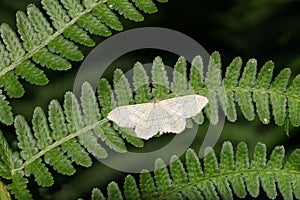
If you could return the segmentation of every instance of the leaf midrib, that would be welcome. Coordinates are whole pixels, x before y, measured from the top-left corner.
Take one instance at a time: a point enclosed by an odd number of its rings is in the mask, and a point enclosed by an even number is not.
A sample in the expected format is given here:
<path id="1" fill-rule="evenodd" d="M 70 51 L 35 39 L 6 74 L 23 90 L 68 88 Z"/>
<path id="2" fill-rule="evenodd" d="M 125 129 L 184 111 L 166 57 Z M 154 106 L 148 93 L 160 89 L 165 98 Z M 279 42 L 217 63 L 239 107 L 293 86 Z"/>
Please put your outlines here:
<path id="1" fill-rule="evenodd" d="M 223 87 L 226 92 L 235 91 L 233 92 L 241 91 L 248 92 L 259 93 L 259 92 L 269 94 L 279 95 L 283 96 L 287 98 L 293 98 L 297 100 L 298 101 L 300 101 L 300 96 L 294 95 L 289 94 L 287 91 L 283 92 L 279 92 L 275 90 L 273 90 L 269 88 L 265 89 L 249 88 L 233 87 L 230 87 L 226 88 L 225 86 L 221 86 L 219 87 L 211 88 L 205 87 L 201 89 L 198 90 L 198 92 L 202 91 L 204 92 L 208 91 L 208 90 L 217 92 L 221 90 L 222 90 Z"/>
<path id="2" fill-rule="evenodd" d="M 39 151 L 36 155 L 32 156 L 31 158 L 27 160 L 19 167 L 11 170 L 11 174 L 15 174 L 18 171 L 22 170 L 27 166 L 39 158 L 43 156 L 46 152 L 50 151 L 55 148 L 72 139 L 77 137 L 81 134 L 85 133 L 96 128 L 98 126 L 102 124 L 107 122 L 108 120 L 107 118 L 103 118 L 103 119 L 85 127 L 79 130 L 74 133 L 68 135 L 59 140 L 58 140 L 45 148 L 44 149 Z"/>
<path id="3" fill-rule="evenodd" d="M 300 176 L 300 171 L 293 170 L 279 169 L 267 169 L 269 168 L 261 169 L 252 169 L 251 168 L 247 169 L 235 170 L 228 171 L 224 173 L 216 173 L 215 175 L 209 176 L 205 176 L 200 179 L 196 181 L 191 181 L 181 186 L 175 188 L 169 192 L 161 196 L 157 197 L 158 200 L 166 199 L 169 195 L 170 196 L 175 193 L 179 193 L 181 191 L 185 188 L 192 186 L 194 186 L 198 189 L 198 185 L 207 181 L 218 181 L 217 179 L 223 178 L 224 179 L 228 177 L 230 180 L 230 176 L 233 176 L 234 174 L 238 174 L 257 173 L 259 177 L 260 175 L 259 173 L 271 174 L 270 173 L 274 176 L 279 173 L 281 175 L 295 175 Z M 246 185 L 245 181 L 244 184 Z M 228 178 L 227 181 L 229 181 Z"/>
<path id="4" fill-rule="evenodd" d="M 41 157 L 47 152 L 57 147 L 71 139 L 77 137 L 81 134 L 94 129 L 95 128 L 99 125 L 108 121 L 108 119 L 107 118 L 103 118 L 103 119 L 90 125 L 88 125 L 74 133 L 70 134 L 63 138 L 46 147 L 46 148 L 40 151 L 35 155 L 29 159 L 24 162 L 21 166 L 15 169 L 12 169 L 11 172 L 13 174 L 17 171 L 19 171 L 23 169 L 31 163 L 35 161 L 37 159 Z M 237 88 L 225 88 L 225 90 L 229 91 L 233 91 L 258 92 L 264 92 L 269 94 L 272 93 L 284 96 L 288 98 L 295 98 L 296 100 L 300 100 L 298 96 L 289 95 L 286 93 L 274 91 L 269 89 L 265 89 L 259 90 L 260 89 L 250 88 L 248 89 L 236 87 Z M 218 87 L 220 88 L 203 88 L 199 90 L 197 92 L 211 90 L 218 92 L 222 87 Z"/>
<path id="5" fill-rule="evenodd" d="M 21 58 L 13 62 L 8 66 L 4 68 L 4 69 L 0 71 L 0 77 L 4 76 L 4 75 L 10 71 L 14 70 L 16 67 L 26 60 L 30 59 L 31 57 L 39 51 L 46 46 L 53 40 L 64 32 L 67 28 L 76 23 L 77 20 L 82 16 L 92 11 L 92 9 L 102 3 L 106 3 L 108 1 L 106 0 L 100 0 L 100 1 L 91 5 L 91 6 L 87 8 L 86 7 L 84 11 L 80 13 L 75 17 L 67 23 L 60 29 L 57 30 L 45 40 L 28 52 Z"/>

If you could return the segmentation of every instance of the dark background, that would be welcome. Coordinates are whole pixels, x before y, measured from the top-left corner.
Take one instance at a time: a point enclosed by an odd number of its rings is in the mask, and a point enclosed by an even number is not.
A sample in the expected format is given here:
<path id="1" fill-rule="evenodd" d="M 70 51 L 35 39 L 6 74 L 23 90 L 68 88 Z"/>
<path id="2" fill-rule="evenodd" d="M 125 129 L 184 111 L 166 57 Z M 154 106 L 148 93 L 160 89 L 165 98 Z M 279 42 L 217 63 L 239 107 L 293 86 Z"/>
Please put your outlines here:
<path id="1" fill-rule="evenodd" d="M 138 27 L 153 26 L 174 29 L 191 37 L 197 41 L 210 53 L 216 50 L 220 52 L 224 70 L 235 56 L 241 56 L 245 64 L 249 58 L 257 58 L 259 69 L 267 60 L 273 60 L 275 64 L 275 74 L 285 67 L 292 68 L 292 78 L 300 72 L 300 11 L 300 0 L 252 0 L 244 1 L 236 0 L 222 1 L 212 0 L 208 1 L 196 0 L 172 0 L 168 4 L 158 4 L 159 12 L 152 15 L 145 15 L 145 21 L 141 23 L 136 23 L 120 18 L 124 24 L 125 30 Z M 55 194 L 54 199 L 75 199 L 89 194 L 93 187 L 98 186 L 105 192 L 105 187 L 110 181 L 115 180 L 121 185 L 126 174 L 108 168 L 96 162 L 90 169 L 78 168 L 78 172 L 71 178 L 55 174 L 56 185 L 47 189 L 38 189 L 35 183 L 28 185 L 34 193 L 36 198 L 51 199 L 51 195 L 44 195 L 48 192 Z M 272 120 L 270 125 L 263 125 L 257 119 L 248 123 L 240 113 L 237 123 L 227 122 L 217 146 L 217 151 L 224 140 L 230 140 L 235 144 L 240 141 L 246 141 L 251 150 L 258 141 L 266 143 L 271 150 L 275 145 L 284 145 L 288 152 L 299 146 L 299 140 L 297 136 L 298 129 L 290 127 L 290 137 L 285 134 L 284 127 L 276 127 Z M 56 98 L 62 101 L 65 92 L 72 89 L 74 79 L 80 63 L 74 63 L 74 68 L 67 72 L 57 72 L 47 71 L 50 82 L 47 86 L 43 87 L 32 86 L 25 83 L 26 93 L 23 98 L 11 101 L 15 113 L 24 115 L 30 122 L 33 111 L 36 106 L 41 106 L 46 109 L 51 99 Z M 133 52 L 123 56 L 115 62 L 112 67 L 128 66 L 129 69 L 136 61 L 146 62 L 153 60 L 155 56 L 160 55 L 167 60 L 167 64 L 174 64 L 176 57 L 160 51 L 149 50 L 148 52 Z M 25 11 L 26 5 L 33 2 L 40 6 L 39 1 L 16 0 L 0 0 L 0 23 L 5 22 L 15 27 L 15 12 L 19 9 Z M 7 137 L 14 138 L 13 127 L 1 127 Z M 87 55 L 93 48 L 80 47 Z M 148 145 L 156 146 L 159 140 L 154 139 L 155 143 L 150 141 Z M 194 142 L 193 146 L 196 150 L 201 143 Z M 94 37 L 98 43 L 106 38 Z M 168 140 L 167 135 L 162 140 Z M 13 141 L 11 145 L 16 145 Z"/>

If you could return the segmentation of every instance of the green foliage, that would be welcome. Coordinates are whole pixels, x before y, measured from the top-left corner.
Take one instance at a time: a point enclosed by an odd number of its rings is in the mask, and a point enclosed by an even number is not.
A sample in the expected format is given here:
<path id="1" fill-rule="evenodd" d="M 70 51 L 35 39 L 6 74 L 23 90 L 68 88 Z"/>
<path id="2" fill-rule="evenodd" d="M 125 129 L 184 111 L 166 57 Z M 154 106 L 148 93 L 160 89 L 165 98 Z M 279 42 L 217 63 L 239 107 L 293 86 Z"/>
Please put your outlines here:
<path id="1" fill-rule="evenodd" d="M 105 199 L 102 193 L 99 189 L 95 188 L 94 190 L 93 188 L 91 199 L 94 200 L 104 200 Z"/>
<path id="2" fill-rule="evenodd" d="M 117 68 L 114 72 L 113 83 L 114 81 L 114 88 L 118 105 L 119 106 L 129 105 L 132 101 L 132 91 L 129 83 L 127 79 L 123 73 L 122 70 L 118 69 Z"/>
<path id="3" fill-rule="evenodd" d="M 70 61 L 81 61 L 85 57 L 79 48 L 79 44 L 90 47 L 94 46 L 95 42 L 92 40 L 91 35 L 95 35 L 107 37 L 112 34 L 111 29 L 120 31 L 123 30 L 122 24 L 114 10 L 118 11 L 119 15 L 134 21 L 141 21 L 144 19 L 142 14 L 137 10 L 139 9 L 147 13 L 153 13 L 157 11 L 155 4 L 151 0 L 143 1 L 137 0 L 133 3 L 127 0 L 110 0 L 106 1 L 94 0 L 84 0 L 83 2 L 76 0 L 41 0 L 43 11 L 33 4 L 28 5 L 26 12 L 21 11 L 17 11 L 16 16 L 16 20 L 17 32 L 8 25 L 4 23 L 0 25 L 0 33 L 2 40 L 0 43 L 0 86 L 10 98 L 19 98 L 23 96 L 25 91 L 18 78 L 22 78 L 31 84 L 40 85 L 46 85 L 49 81 L 41 67 L 45 67 L 52 70 L 69 70 L 72 66 Z M 0 122 L 9 125 L 13 123 L 13 117 L 8 117 L 4 119 L 3 115 L 12 116 L 12 112 L 10 106 L 5 99 L 1 89 L 0 104 L 1 109 L 0 112 Z"/>
<path id="4" fill-rule="evenodd" d="M 163 62 L 161 58 L 160 57 L 156 57 L 153 63 L 152 70 L 151 72 L 152 76 L 153 94 L 154 98 L 159 99 L 165 98 L 169 92 L 170 86 L 166 70 Z"/>
<path id="5" fill-rule="evenodd" d="M 151 98 L 151 94 L 149 84 L 149 77 L 148 77 L 146 72 L 141 63 L 137 62 L 134 66 L 133 71 L 133 81 L 135 96 L 135 102 L 138 103 L 142 103 L 149 102 Z"/>
<path id="6" fill-rule="evenodd" d="M 168 168 L 162 159 L 157 159 L 155 163 L 155 170 L 153 174 L 144 170 L 140 175 L 139 182 L 139 186 L 131 175 L 126 177 L 123 190 L 125 199 L 217 199 L 233 199 L 233 194 L 240 198 L 245 198 L 247 194 L 256 198 L 263 189 L 269 199 L 275 199 L 279 192 L 284 199 L 300 198 L 299 193 L 300 171 L 299 167 L 300 157 L 300 150 L 296 149 L 287 157 L 287 161 L 283 162 L 285 153 L 283 146 L 278 146 L 274 148 L 269 159 L 266 156 L 266 146 L 260 142 L 255 147 L 253 156 L 249 156 L 247 145 L 244 143 L 239 143 L 235 152 L 231 142 L 224 142 L 222 148 L 220 155 L 220 160 L 219 162 L 214 151 L 211 147 L 206 149 L 204 158 L 201 162 L 200 160 L 192 149 L 187 150 L 185 157 L 185 165 L 181 162 L 177 156 L 172 156 Z M 121 190 L 117 187 L 116 183 L 113 182 L 108 185 L 107 199 L 120 198 Z M 101 194 L 101 199 L 105 199 L 99 189 L 94 189 L 93 193 Z M 108 191 L 115 189 L 114 194 Z M 154 185 L 153 178 L 156 184 Z"/>
<path id="7" fill-rule="evenodd" d="M 143 147 L 143 140 L 136 138 L 133 130 L 119 127 L 112 123 L 106 118 L 109 112 L 117 106 L 149 102 L 154 99 L 159 100 L 178 95 L 193 94 L 207 95 L 210 101 L 205 111 L 206 116 L 212 124 L 218 122 L 219 104 L 225 112 L 228 119 L 232 121 L 236 120 L 237 114 L 235 103 L 237 101 L 245 116 L 253 115 L 254 104 L 248 105 L 254 101 L 260 118 L 263 123 L 268 123 L 265 119 L 272 112 L 284 109 L 293 126 L 299 125 L 299 74 L 293 81 L 291 86 L 287 86 L 290 71 L 285 69 L 271 82 L 273 63 L 267 62 L 256 77 L 256 62 L 252 58 L 247 64 L 240 78 L 242 62 L 240 58 L 235 58 L 226 71 L 225 77 L 222 81 L 221 70 L 221 61 L 219 53 L 215 52 L 211 57 L 208 71 L 204 80 L 202 59 L 198 56 L 194 57 L 190 71 L 184 58 L 180 57 L 175 65 L 173 80 L 168 80 L 167 73 L 161 58 L 155 58 L 151 72 L 153 84 L 149 84 L 150 79 L 141 63 L 135 64 L 132 85 L 120 69 L 114 71 L 112 87 L 106 79 L 100 79 L 98 83 L 97 94 L 89 83 L 85 82 L 81 87 L 80 102 L 72 92 L 65 93 L 63 106 L 56 100 L 52 100 L 49 105 L 47 115 L 40 106 L 35 109 L 31 123 L 32 128 L 22 115 L 17 116 L 14 121 L 18 142 L 18 152 L 13 152 L 4 138 L 0 133 L 0 152 L 2 160 L 0 162 L 0 176 L 12 181 L 8 188 L 19 199 L 25 199 L 30 197 L 30 193 L 26 190 L 27 176 L 33 175 L 38 185 L 45 187 L 51 186 L 54 182 L 53 176 L 49 171 L 50 165 L 58 174 L 71 175 L 75 173 L 75 164 L 89 168 L 92 164 L 90 154 L 98 158 L 106 158 L 108 154 L 106 149 L 96 140 L 100 139 L 116 152 L 122 153 L 127 152 L 126 141 L 137 147 Z M 237 196 L 244 197 L 248 193 L 254 197 L 259 194 L 259 180 L 269 197 L 276 196 L 275 186 L 271 180 L 277 180 L 280 174 L 275 179 L 264 173 L 260 173 L 259 169 L 277 167 L 280 171 L 283 166 L 277 166 L 271 158 L 271 164 L 265 164 L 266 149 L 264 145 L 258 144 L 253 159 L 249 161 L 246 145 L 242 143 L 237 148 L 236 165 L 233 161 L 233 151 L 231 146 L 226 144 L 222 151 L 220 164 L 211 149 L 207 149 L 204 161 L 204 171 L 200 170 L 200 163 L 196 162 L 193 156 L 187 157 L 186 169 L 190 172 L 185 174 L 185 169 L 176 156 L 172 156 L 170 172 L 167 169 L 163 161 L 158 159 L 155 165 L 154 180 L 145 170 L 141 175 L 140 192 L 131 176 L 127 178 L 125 186 L 129 190 L 125 194 L 125 198 L 140 198 L 151 199 L 167 195 L 172 199 L 185 198 L 193 196 L 199 198 L 217 198 L 218 194 L 225 199 L 232 199 L 232 194 L 229 189 L 231 186 Z M 288 179 L 282 177 L 278 187 L 283 196 L 290 197 L 292 186 L 286 188 Z M 107 190 L 113 199 L 122 197 L 116 184 L 112 183 Z M 248 172 L 242 175 L 238 173 L 233 173 L 230 179 L 217 178 L 217 174 L 230 174 L 233 169 Z M 185 186 L 192 180 L 196 182 L 207 176 L 216 178 L 205 179 L 200 188 L 196 185 Z M 203 122 L 205 117 L 201 114 L 192 119 L 197 123 Z M 173 189 L 187 187 L 182 193 L 175 193 L 169 194 Z M 273 155 L 277 162 L 283 156 L 282 152 Z M 95 189 L 94 196 L 104 196 Z M 276 102 L 284 102 L 284 105 L 273 104 Z M 264 108 L 270 106 L 270 111 Z M 28 195 L 22 196 L 23 191 Z M 277 88 L 282 88 L 278 92 Z M 192 155 L 188 151 L 187 155 Z M 293 164 L 288 168 L 293 168 Z M 299 184 L 296 180 L 295 185 Z"/>
<path id="8" fill-rule="evenodd" d="M 188 88 L 187 71 L 186 61 L 184 57 L 180 57 L 174 67 L 173 76 L 173 82 L 171 85 L 171 89 L 174 94 L 184 94 L 184 93 Z"/>

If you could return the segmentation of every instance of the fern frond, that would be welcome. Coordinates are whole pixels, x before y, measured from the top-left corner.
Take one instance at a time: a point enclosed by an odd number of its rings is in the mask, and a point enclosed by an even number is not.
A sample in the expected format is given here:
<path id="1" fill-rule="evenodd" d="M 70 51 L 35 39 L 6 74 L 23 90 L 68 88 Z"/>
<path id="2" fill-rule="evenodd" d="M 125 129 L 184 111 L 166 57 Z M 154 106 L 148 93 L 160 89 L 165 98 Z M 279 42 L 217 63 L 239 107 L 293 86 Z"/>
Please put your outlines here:
<path id="1" fill-rule="evenodd" d="M 293 199 L 293 197 L 299 199 L 299 185 L 300 171 L 299 167 L 300 157 L 300 150 L 296 149 L 287 159 L 286 163 L 283 163 L 285 151 L 282 145 L 274 148 L 269 160 L 267 160 L 266 153 L 266 146 L 259 142 L 254 149 L 254 155 L 249 158 L 248 149 L 246 144 L 242 142 L 237 146 L 236 153 L 230 142 L 225 142 L 222 147 L 219 162 L 214 151 L 211 147 L 206 149 L 204 159 L 201 161 L 192 149 L 187 150 L 186 154 L 185 165 L 181 162 L 177 156 L 172 156 L 170 162 L 170 166 L 165 166 L 164 161 L 158 158 L 155 163 L 155 170 L 153 174 L 143 170 L 140 176 L 139 185 L 130 174 L 125 179 L 123 194 L 126 199 L 141 199 L 140 196 L 144 199 L 208 199 L 233 199 L 233 194 L 244 199 L 248 192 L 252 197 L 257 197 L 263 189 L 269 199 L 274 199 L 278 196 L 277 192 L 281 193 L 284 199 Z M 108 187 L 110 191 L 113 184 L 115 192 L 118 196 L 123 192 L 117 187 L 116 183 L 112 182 Z M 111 199 L 113 194 L 107 193 L 107 199 Z M 99 194 L 103 194 L 98 189 L 94 189 Z M 201 166 L 203 163 L 203 170 Z M 155 179 L 155 186 L 153 180 Z"/>
<path id="2" fill-rule="evenodd" d="M 148 13 L 153 13 L 157 11 L 155 5 L 151 0 L 143 1 L 136 1 L 135 5 L 127 0 L 86 0 L 82 2 L 78 0 L 42 0 L 43 11 L 33 4 L 28 5 L 26 13 L 21 11 L 16 12 L 17 31 L 13 30 L 9 25 L 4 23 L 0 25 L 0 35 L 2 39 L 0 42 L 0 57 L 1 61 L 0 68 L 0 89 L 2 88 L 10 98 L 19 98 L 23 96 L 25 91 L 18 78 L 22 78 L 31 84 L 40 85 L 46 85 L 49 81 L 44 72 L 40 67 L 45 67 L 52 70 L 67 70 L 71 68 L 71 61 L 80 61 L 85 57 L 79 48 L 79 44 L 90 47 L 96 45 L 90 36 L 91 34 L 107 37 L 113 34 L 109 28 L 120 31 L 124 29 L 114 10 L 116 10 L 124 17 L 134 21 L 141 21 L 144 19 L 142 14 L 137 10 L 140 9 Z M 11 117 L 5 120 L 0 117 L 0 122 L 9 125 L 13 123 Z M 12 115 L 11 109 L 0 110 L 0 116 L 7 114 Z M 6 107 L 10 106 L 7 103 Z"/>
<path id="3" fill-rule="evenodd" d="M 106 119 L 102 118 L 96 96 L 92 87 L 87 83 L 82 84 L 81 102 L 79 103 L 73 93 L 69 92 L 66 93 L 63 108 L 60 105 L 58 101 L 54 100 L 50 102 L 48 113 L 48 119 L 42 108 L 37 107 L 34 111 L 31 128 L 23 116 L 16 116 L 14 124 L 16 131 L 20 153 L 13 153 L 0 131 L 0 140 L 1 144 L 0 149 L 1 158 L 0 165 L 0 173 L 1 177 L 13 180 L 9 187 L 17 199 L 25 199 L 31 195 L 21 197 L 22 192 L 28 193 L 26 188 L 27 180 L 24 176 L 34 175 L 36 181 L 40 186 L 47 187 L 53 184 L 54 180 L 48 168 L 50 166 L 59 173 L 67 175 L 71 175 L 75 173 L 75 169 L 72 162 L 85 167 L 91 166 L 92 162 L 89 153 L 98 158 L 103 158 L 107 157 L 107 151 L 98 143 L 98 138 L 100 138 L 115 151 L 122 152 L 126 152 L 126 147 L 123 140 Z"/>
<path id="4" fill-rule="evenodd" d="M 256 105 L 261 103 L 260 110 L 266 103 L 266 99 L 270 98 L 270 108 L 275 112 L 283 109 L 290 117 L 292 125 L 297 125 L 299 117 L 299 75 L 295 78 L 291 86 L 287 86 L 290 70 L 283 70 L 271 83 L 262 83 L 262 80 L 270 80 L 271 75 L 269 69 L 273 69 L 273 64 L 269 62 L 263 67 L 256 80 L 256 67 L 250 59 L 240 79 L 241 59 L 236 57 L 228 68 L 224 79 L 221 78 L 221 62 L 219 53 L 213 53 L 205 81 L 203 77 L 202 64 L 200 57 L 196 57 L 192 64 L 192 68 L 188 75 L 185 60 L 181 57 L 176 65 L 175 69 L 176 80 L 169 80 L 161 58 L 155 58 L 152 69 L 152 75 L 153 85 L 149 84 L 150 78 L 140 63 L 135 64 L 133 81 L 134 93 L 130 83 L 121 70 L 115 70 L 112 87 L 106 79 L 100 79 L 98 83 L 97 96 L 89 83 L 83 83 L 79 102 L 72 92 L 65 93 L 63 108 L 57 100 L 50 101 L 47 114 L 38 106 L 34 111 L 32 122 L 32 129 L 23 116 L 16 116 L 14 124 L 18 138 L 18 146 L 21 153 L 12 153 L 4 137 L 0 137 L 0 152 L 3 158 L 0 162 L 0 174 L 3 178 L 10 179 L 15 175 L 22 176 L 15 179 L 22 180 L 11 187 L 15 188 L 19 184 L 23 186 L 26 182 L 24 175 L 28 176 L 33 175 L 40 186 L 48 186 L 53 185 L 53 178 L 48 169 L 49 166 L 61 174 L 71 175 L 75 172 L 74 163 L 86 167 L 92 166 L 90 154 L 102 159 L 108 156 L 106 150 L 99 144 L 98 139 L 100 139 L 116 152 L 125 153 L 127 149 L 124 139 L 136 147 L 142 147 L 144 143 L 141 139 L 136 137 L 133 130 L 119 127 L 107 119 L 108 113 L 118 105 L 128 105 L 143 102 L 149 102 L 155 99 L 163 99 L 177 95 L 173 91 L 181 91 L 186 87 L 186 92 L 204 95 L 208 95 L 211 100 L 211 105 L 206 111 L 206 117 L 213 122 L 217 122 L 219 104 L 232 121 L 236 118 L 235 101 L 239 100 L 239 104 L 252 113 L 252 109 L 242 104 L 254 101 Z M 187 158 L 187 169 L 191 172 L 186 176 L 183 169 L 176 157 L 172 158 L 170 173 L 165 169 L 163 160 L 156 161 L 156 169 L 160 168 L 155 174 L 158 178 L 154 183 L 146 171 L 141 177 L 141 189 L 146 195 L 141 193 L 141 197 L 149 195 L 154 198 L 159 194 L 166 194 L 171 190 L 185 184 L 187 179 L 197 180 L 207 175 L 212 177 L 220 173 L 226 174 L 234 168 L 241 171 L 250 169 L 255 170 L 275 166 L 273 159 L 278 161 L 281 157 L 277 153 L 270 160 L 270 165 L 266 162 L 265 157 L 266 151 L 264 145 L 258 145 L 252 161 L 249 161 L 247 147 L 242 143 L 237 147 L 236 164 L 232 161 L 233 155 L 232 147 L 225 144 L 220 163 L 209 148 L 204 163 L 205 168 L 202 172 L 200 164 L 196 162 L 191 162 Z M 191 195 L 202 196 L 206 198 L 217 198 L 219 192 L 224 199 L 232 198 L 232 194 L 228 192 L 230 184 L 238 197 L 244 197 L 247 191 L 253 196 L 259 195 L 258 181 L 270 183 L 274 180 L 267 175 L 248 171 L 241 180 L 241 175 L 234 173 L 229 181 L 215 179 L 211 182 L 207 181 L 199 188 L 195 186 L 188 187 L 182 194 L 174 194 L 174 198 L 185 197 Z M 281 188 L 283 195 L 290 195 L 290 189 L 285 187 L 287 180 L 282 179 Z M 263 188 L 268 189 L 270 197 L 275 196 L 274 185 L 266 185 L 262 182 Z M 198 122 L 204 119 L 202 114 L 193 119 Z M 259 110 L 261 121 L 266 112 Z M 186 77 L 191 77 L 188 81 L 181 77 L 182 73 Z M 272 104 L 282 101 L 284 105 Z M 256 182 L 247 182 L 254 177 Z M 196 80 L 200 81 L 200 87 L 196 85 Z M 295 182 L 293 187 L 298 187 L 299 183 Z M 161 187 L 155 190 L 155 185 Z M 135 193 L 128 196 L 138 196 Z M 282 88 L 279 91 L 273 88 Z M 172 86 L 172 91 L 170 89 L 170 81 Z M 287 102 L 290 107 L 285 107 Z M 276 166 L 281 170 L 282 166 Z M 180 70 L 180 75 L 176 75 Z M 139 78 L 136 73 L 140 73 Z M 116 189 L 115 184 L 112 188 Z"/>

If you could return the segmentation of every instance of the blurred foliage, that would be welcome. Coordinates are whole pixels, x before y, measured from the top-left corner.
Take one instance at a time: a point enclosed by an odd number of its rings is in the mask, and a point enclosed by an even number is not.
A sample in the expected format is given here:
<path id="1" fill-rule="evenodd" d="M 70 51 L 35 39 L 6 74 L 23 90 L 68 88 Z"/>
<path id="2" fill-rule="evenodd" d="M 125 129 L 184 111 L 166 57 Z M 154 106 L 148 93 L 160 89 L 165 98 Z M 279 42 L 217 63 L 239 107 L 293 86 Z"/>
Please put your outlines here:
<path id="1" fill-rule="evenodd" d="M 149 26 L 163 27 L 173 29 L 188 35 L 197 41 L 210 53 L 217 50 L 221 53 L 223 62 L 225 68 L 234 57 L 241 56 L 245 62 L 252 57 L 257 58 L 259 66 L 269 60 L 273 60 L 278 71 L 285 67 L 291 67 L 294 76 L 300 73 L 300 11 L 300 0 L 251 0 L 245 1 L 235 0 L 221 1 L 213 0 L 209 1 L 195 0 L 184 1 L 180 0 L 172 0 L 166 5 L 159 5 L 159 12 L 154 15 L 146 15 L 144 22 L 138 24 L 131 22 L 125 21 L 127 29 Z M 54 178 L 58 179 L 55 186 L 42 190 L 31 188 L 32 191 L 36 191 L 36 197 L 45 199 L 52 198 L 44 196 L 47 191 L 54 194 L 54 199 L 72 199 L 88 195 L 94 186 L 104 187 L 112 180 L 123 182 L 125 174 L 109 168 L 95 161 L 94 166 L 88 169 L 80 169 L 76 175 L 70 178 L 58 175 Z M 299 137 L 297 133 L 300 129 L 290 129 L 290 138 L 285 135 L 284 128 L 270 125 L 263 125 L 257 120 L 249 122 L 241 118 L 235 123 L 226 122 L 218 145 L 229 139 L 234 144 L 243 140 L 253 147 L 258 141 L 266 143 L 269 149 L 281 144 L 289 151 L 299 146 Z M 61 100 L 65 92 L 72 89 L 74 80 L 80 63 L 76 63 L 69 72 L 47 72 L 51 83 L 45 87 L 35 87 L 24 83 L 27 92 L 24 98 L 11 101 L 15 114 L 21 114 L 30 120 L 34 107 L 41 106 L 46 109 L 47 104 L 54 98 Z M 5 22 L 15 27 L 15 13 L 17 9 L 25 10 L 26 5 L 33 2 L 40 6 L 39 0 L 0 0 L 0 23 Z M 161 51 L 146 52 L 140 53 L 132 53 L 123 56 L 111 65 L 111 70 L 117 67 L 132 66 L 137 61 L 146 63 L 153 60 L 156 55 L 160 55 L 165 61 L 168 54 L 164 57 Z M 203 139 L 201 132 L 206 129 L 207 124 L 200 127 L 198 135 L 193 144 L 194 149 L 199 149 Z M 13 130 L 8 127 L 0 127 L 4 131 L 13 139 Z M 166 63 L 171 67 L 175 62 L 176 56 L 170 57 Z M 93 48 L 83 48 L 86 56 Z M 159 140 L 149 143 L 155 149 Z M 97 38 L 98 43 L 104 38 Z M 216 145 L 217 153 L 220 146 Z"/>

